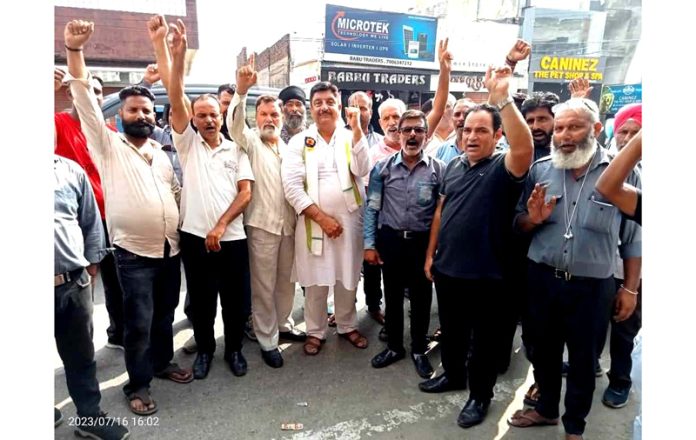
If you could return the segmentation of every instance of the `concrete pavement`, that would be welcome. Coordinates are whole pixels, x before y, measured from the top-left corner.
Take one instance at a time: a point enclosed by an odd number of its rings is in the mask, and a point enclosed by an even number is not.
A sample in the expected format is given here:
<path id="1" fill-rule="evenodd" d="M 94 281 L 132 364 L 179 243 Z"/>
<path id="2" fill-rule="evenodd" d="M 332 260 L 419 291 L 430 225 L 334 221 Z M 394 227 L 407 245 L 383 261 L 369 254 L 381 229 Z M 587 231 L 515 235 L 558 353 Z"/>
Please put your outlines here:
<path id="1" fill-rule="evenodd" d="M 208 379 L 181 384 L 155 378 L 151 390 L 160 410 L 150 417 L 138 417 L 130 412 L 121 388 L 127 379 L 122 351 L 105 348 L 108 321 L 101 288 L 98 284 L 95 295 L 94 321 L 97 374 L 102 390 L 102 408 L 112 416 L 127 418 L 133 439 L 329 439 L 354 440 L 365 438 L 388 439 L 486 439 L 527 440 L 564 439 L 562 426 L 523 429 L 509 427 L 505 421 L 516 410 L 521 408 L 524 394 L 532 382 L 531 371 L 522 351 L 518 327 L 510 369 L 499 377 L 488 416 L 482 425 L 465 430 L 456 426 L 456 418 L 468 395 L 468 391 L 432 395 L 420 392 L 416 385 L 421 381 L 408 357 L 385 369 L 375 370 L 370 365 L 370 359 L 386 346 L 377 338 L 380 326 L 367 316 L 361 285 L 358 292 L 360 329 L 369 338 L 370 346 L 365 350 L 356 349 L 347 341 L 337 338 L 333 328 L 318 357 L 304 356 L 301 343 L 282 344 L 285 367 L 275 370 L 263 364 L 257 344 L 246 339 L 243 351 L 249 365 L 249 374 L 240 378 L 233 376 L 222 358 L 224 352 L 221 317 L 216 321 L 217 351 Z M 633 420 L 638 410 L 638 396 L 632 393 L 628 406 L 617 410 L 606 408 L 601 402 L 601 395 L 609 382 L 605 376 L 598 379 L 592 410 L 589 416 L 585 439 L 631 439 Z M 63 412 L 65 420 L 55 431 L 55 439 L 75 439 L 69 423 L 76 410 L 68 395 L 62 365 L 56 351 L 54 358 L 55 376 L 55 403 Z M 193 333 L 183 314 L 185 281 L 175 319 L 175 362 L 189 368 L 195 357 L 180 350 Z M 303 292 L 297 288 L 294 318 L 304 328 L 302 314 Z M 282 431 L 282 423 L 302 423 L 301 431 Z M 429 355 L 433 366 L 440 367 L 440 354 L 437 348 Z M 431 332 L 437 325 L 437 305 L 434 299 L 431 320 Z M 600 363 L 605 369 L 609 367 L 608 344 Z"/>

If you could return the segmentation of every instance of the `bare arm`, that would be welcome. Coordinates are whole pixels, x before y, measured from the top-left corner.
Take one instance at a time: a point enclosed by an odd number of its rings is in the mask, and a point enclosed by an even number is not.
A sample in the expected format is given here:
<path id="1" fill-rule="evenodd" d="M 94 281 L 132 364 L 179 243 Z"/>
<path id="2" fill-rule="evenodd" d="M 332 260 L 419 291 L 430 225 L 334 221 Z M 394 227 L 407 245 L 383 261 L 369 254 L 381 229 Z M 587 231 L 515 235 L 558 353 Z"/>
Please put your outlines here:
<path id="1" fill-rule="evenodd" d="M 442 213 L 443 203 L 444 205 L 445 196 L 440 196 L 433 219 L 431 226 L 428 246 L 426 252 L 425 268 L 424 268 L 426 277 L 431 281 L 433 281 L 432 271 L 431 270 L 434 258 L 436 252 Z"/>
<path id="2" fill-rule="evenodd" d="M 631 292 L 637 292 L 640 282 L 640 276 L 643 258 L 639 257 L 628 258 L 623 260 L 624 274 L 624 288 L 620 288 L 616 295 L 613 319 L 617 322 L 625 321 L 634 313 L 637 302 L 637 295 Z"/>
<path id="3" fill-rule="evenodd" d="M 252 180 L 241 180 L 237 183 L 238 193 L 226 211 L 222 215 L 213 229 L 207 234 L 205 242 L 206 250 L 216 252 L 221 251 L 220 240 L 229 224 L 243 212 L 249 204 L 252 196 L 251 186 Z"/>
<path id="4" fill-rule="evenodd" d="M 638 198 L 636 188 L 624 182 L 640 160 L 642 155 L 642 130 L 637 133 L 609 164 L 596 183 L 596 189 L 622 212 L 628 215 L 634 215 Z"/>
<path id="5" fill-rule="evenodd" d="M 237 70 L 236 77 L 236 89 L 230 108 L 227 112 L 226 121 L 229 133 L 233 140 L 251 157 L 253 154 L 254 142 L 249 139 L 253 136 L 258 136 L 245 125 L 246 115 L 246 95 L 251 87 L 257 83 L 257 73 L 255 70 L 255 62 L 254 55 L 252 54 L 247 65 Z"/>
<path id="6" fill-rule="evenodd" d="M 427 115 L 428 131 L 426 139 L 429 139 L 434 133 L 444 113 L 449 93 L 449 87 L 451 67 L 452 55 L 448 50 L 448 38 L 439 42 L 438 51 L 438 58 L 440 65 L 440 71 L 438 85 L 434 99 L 432 111 Z"/>
<path id="7" fill-rule="evenodd" d="M 510 102 L 500 110 L 502 122 L 510 148 L 505 157 L 505 165 L 508 171 L 515 177 L 521 177 L 526 174 L 533 160 L 534 148 L 530 129 L 514 103 Z M 489 92 L 488 104 L 498 107 L 510 97 L 509 86 L 512 71 L 509 67 L 493 68 L 489 67 L 485 76 L 485 85 Z"/>
<path id="8" fill-rule="evenodd" d="M 188 103 L 184 94 L 184 61 L 187 45 L 186 29 L 182 21 L 178 19 L 176 24 L 171 27 L 173 35 L 171 46 L 172 64 L 167 91 L 170 101 L 172 114 L 171 121 L 172 128 L 175 132 L 180 134 L 185 131 L 189 123 Z"/>

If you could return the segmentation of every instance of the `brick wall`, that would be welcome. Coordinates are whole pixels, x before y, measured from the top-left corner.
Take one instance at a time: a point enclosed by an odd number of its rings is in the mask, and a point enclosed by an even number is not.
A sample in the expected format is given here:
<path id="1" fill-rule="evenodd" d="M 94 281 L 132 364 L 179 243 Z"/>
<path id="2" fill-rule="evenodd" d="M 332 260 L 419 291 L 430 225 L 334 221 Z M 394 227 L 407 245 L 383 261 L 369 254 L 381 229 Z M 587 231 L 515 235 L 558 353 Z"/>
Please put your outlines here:
<path id="1" fill-rule="evenodd" d="M 143 67 L 154 61 L 154 52 L 148 36 L 146 24 L 151 14 L 62 7 L 55 7 L 54 46 L 54 56 L 56 64 L 65 64 L 64 32 L 65 24 L 72 19 L 83 19 L 93 21 L 95 25 L 95 31 L 84 51 L 87 63 L 89 65 L 128 67 Z M 197 19 L 196 0 L 186 0 L 187 17 L 166 16 L 167 21 L 171 22 L 181 17 L 187 27 L 188 43 L 190 49 L 199 49 Z"/>

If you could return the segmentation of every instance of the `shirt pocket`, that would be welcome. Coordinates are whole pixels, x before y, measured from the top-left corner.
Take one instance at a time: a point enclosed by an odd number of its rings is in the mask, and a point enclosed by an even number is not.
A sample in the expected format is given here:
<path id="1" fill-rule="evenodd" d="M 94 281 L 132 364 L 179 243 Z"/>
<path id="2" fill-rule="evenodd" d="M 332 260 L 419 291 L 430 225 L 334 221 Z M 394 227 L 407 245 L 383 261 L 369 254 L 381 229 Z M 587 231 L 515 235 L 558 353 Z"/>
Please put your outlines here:
<path id="1" fill-rule="evenodd" d="M 419 182 L 417 185 L 417 201 L 418 205 L 424 207 L 428 206 L 432 204 L 435 197 L 435 192 L 437 188 L 437 182 Z"/>
<path id="2" fill-rule="evenodd" d="M 601 233 L 610 233 L 613 223 L 618 217 L 618 209 L 600 196 L 599 194 L 593 191 L 593 192 L 587 202 L 587 207 L 581 221 L 581 227 Z"/>

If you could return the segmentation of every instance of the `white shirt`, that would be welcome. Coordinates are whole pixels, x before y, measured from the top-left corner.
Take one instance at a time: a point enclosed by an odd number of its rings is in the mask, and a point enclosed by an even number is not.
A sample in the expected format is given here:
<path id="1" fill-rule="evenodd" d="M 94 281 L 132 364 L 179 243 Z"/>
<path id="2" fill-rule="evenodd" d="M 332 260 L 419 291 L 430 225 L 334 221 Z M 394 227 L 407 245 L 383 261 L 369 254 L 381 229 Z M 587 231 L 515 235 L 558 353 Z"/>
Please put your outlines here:
<path id="1" fill-rule="evenodd" d="M 181 230 L 199 237 L 205 238 L 232 203 L 238 193 L 237 183 L 242 180 L 255 180 L 253 175 L 247 154 L 240 150 L 237 145 L 221 136 L 221 144 L 215 148 L 211 148 L 199 134 L 188 123 L 185 131 L 181 134 L 172 131 L 174 145 L 178 153 L 186 184 L 182 192 L 181 214 L 182 220 Z M 243 226 L 243 213 L 230 222 L 220 241 L 245 240 L 246 236 Z"/>
<path id="2" fill-rule="evenodd" d="M 98 169 L 102 182 L 105 197 L 106 219 L 111 243 L 138 255 L 151 258 L 163 258 L 165 239 L 171 247 L 170 256 L 179 253 L 179 234 L 177 229 L 179 221 L 178 199 L 181 191 L 170 161 L 160 144 L 150 138 L 140 149 L 129 142 L 123 134 L 114 132 L 107 127 L 88 78 L 77 79 L 67 76 L 88 148 Z"/>
<path id="3" fill-rule="evenodd" d="M 227 115 L 227 124 L 230 135 L 241 149 L 247 152 L 255 180 L 252 199 L 244 214 L 244 225 L 255 227 L 276 235 L 294 235 L 296 216 L 292 208 L 284 196 L 281 174 L 281 163 L 287 149 L 285 142 L 279 137 L 277 147 L 266 144 L 261 139 L 258 131 L 249 129 L 245 124 L 246 114 L 246 95 L 241 96 L 235 93 Z"/>

